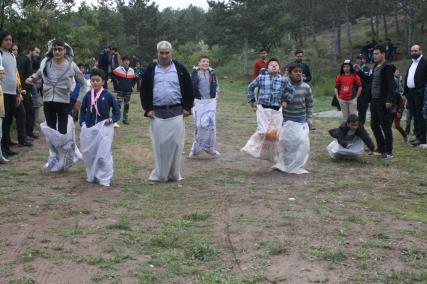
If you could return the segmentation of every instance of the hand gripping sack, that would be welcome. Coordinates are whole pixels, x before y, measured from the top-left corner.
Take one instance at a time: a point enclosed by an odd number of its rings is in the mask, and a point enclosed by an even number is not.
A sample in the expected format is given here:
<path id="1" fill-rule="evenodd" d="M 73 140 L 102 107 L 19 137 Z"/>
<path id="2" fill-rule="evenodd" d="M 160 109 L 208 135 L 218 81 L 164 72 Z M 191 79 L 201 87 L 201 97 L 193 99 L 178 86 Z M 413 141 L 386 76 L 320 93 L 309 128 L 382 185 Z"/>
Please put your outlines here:
<path id="1" fill-rule="evenodd" d="M 194 102 L 194 106 L 192 110 L 195 128 L 195 134 L 193 143 L 192 148 L 190 152 L 189 157 L 193 157 L 203 151 L 213 155 L 220 155 L 217 148 L 216 137 L 216 108 L 217 102 L 215 97 L 214 99 L 210 99 L 200 100 L 196 99 Z"/>
<path id="2" fill-rule="evenodd" d="M 343 157 L 352 158 L 356 157 L 360 155 L 364 152 L 364 146 L 363 142 L 360 138 L 356 137 L 352 142 L 352 147 L 348 149 L 340 145 L 337 141 L 337 140 L 332 141 L 327 147 L 327 150 L 331 158 L 335 159 L 338 158 Z"/>
<path id="3" fill-rule="evenodd" d="M 246 144 L 241 150 L 242 151 L 256 158 L 260 159 L 269 160 L 275 162 L 278 156 L 278 139 L 277 135 L 280 131 L 283 120 L 283 115 L 281 110 L 265 109 L 260 105 L 257 105 L 257 109 L 256 113 L 257 119 L 257 128 L 256 132 L 252 135 Z"/>
<path id="4" fill-rule="evenodd" d="M 105 125 L 103 121 L 89 128 L 87 128 L 84 124 L 81 129 L 80 140 L 80 147 L 86 169 L 87 177 L 87 182 L 98 182 L 102 185 L 109 186 L 112 180 L 114 172 L 114 166 L 112 152 L 112 146 L 114 135 L 114 128 L 113 124 Z"/>
<path id="5" fill-rule="evenodd" d="M 49 147 L 49 154 L 48 161 L 45 165 L 45 168 L 49 171 L 53 172 L 64 171 L 68 170 L 73 164 L 80 160 L 82 156 L 76 144 L 75 131 L 74 123 L 72 117 L 68 115 L 67 134 L 61 134 L 55 129 L 48 127 L 46 122 L 40 123 L 41 130 L 45 136 L 47 143 Z"/>
<path id="6" fill-rule="evenodd" d="M 279 156 L 278 161 L 272 168 L 288 173 L 299 174 L 310 173 L 304 168 L 309 156 L 310 149 L 309 132 L 309 128 L 307 123 L 299 123 L 291 121 L 286 121 L 283 126 L 280 132 L 279 145 Z"/>

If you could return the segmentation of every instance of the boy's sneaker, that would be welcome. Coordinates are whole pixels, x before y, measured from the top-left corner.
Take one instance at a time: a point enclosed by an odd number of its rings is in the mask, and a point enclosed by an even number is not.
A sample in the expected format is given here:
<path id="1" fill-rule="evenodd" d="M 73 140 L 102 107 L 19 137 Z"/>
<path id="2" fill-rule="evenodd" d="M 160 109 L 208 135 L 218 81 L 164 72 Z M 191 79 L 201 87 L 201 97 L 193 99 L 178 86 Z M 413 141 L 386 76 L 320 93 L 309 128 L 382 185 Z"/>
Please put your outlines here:
<path id="1" fill-rule="evenodd" d="M 114 128 L 120 128 L 120 125 L 118 123 L 114 123 Z"/>
<path id="2" fill-rule="evenodd" d="M 393 157 L 393 155 L 388 153 L 382 153 L 381 155 L 381 159 L 384 160 L 392 159 Z"/>
<path id="3" fill-rule="evenodd" d="M 128 119 L 124 119 L 122 122 L 123 124 L 128 125 L 129 125 Z"/>

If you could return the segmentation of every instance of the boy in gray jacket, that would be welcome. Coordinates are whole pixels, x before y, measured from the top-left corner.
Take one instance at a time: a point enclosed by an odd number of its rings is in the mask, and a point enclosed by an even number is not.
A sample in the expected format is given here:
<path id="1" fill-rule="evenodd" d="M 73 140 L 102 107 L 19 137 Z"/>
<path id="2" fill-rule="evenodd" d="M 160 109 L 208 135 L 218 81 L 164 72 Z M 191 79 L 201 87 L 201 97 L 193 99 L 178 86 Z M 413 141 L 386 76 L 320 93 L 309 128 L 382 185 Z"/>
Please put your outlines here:
<path id="1" fill-rule="evenodd" d="M 43 106 L 47 124 L 50 128 L 58 130 L 62 134 L 67 134 L 67 126 L 69 109 L 70 95 L 73 85 L 73 78 L 81 85 L 79 96 L 75 105 L 75 109 L 79 109 L 83 98 L 87 89 L 87 84 L 83 75 L 77 66 L 73 61 L 73 50 L 68 44 L 60 40 L 56 39 L 48 42 L 48 51 L 45 58 L 41 62 L 39 70 L 25 81 L 28 85 L 38 81 L 43 80 Z"/>

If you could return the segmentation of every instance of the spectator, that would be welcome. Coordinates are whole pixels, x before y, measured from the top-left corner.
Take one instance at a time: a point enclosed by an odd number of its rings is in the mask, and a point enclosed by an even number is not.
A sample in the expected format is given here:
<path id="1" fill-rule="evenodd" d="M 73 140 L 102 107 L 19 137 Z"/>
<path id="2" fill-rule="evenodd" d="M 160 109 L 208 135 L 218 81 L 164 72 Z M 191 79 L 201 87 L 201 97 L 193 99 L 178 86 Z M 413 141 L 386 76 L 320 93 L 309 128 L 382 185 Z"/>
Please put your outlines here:
<path id="1" fill-rule="evenodd" d="M 6 31 L 0 32 L 0 49 L 1 53 L 0 60 L 0 65 L 4 67 L 5 71 L 5 75 L 2 81 L 2 85 L 4 96 L 5 117 L 2 126 L 2 131 L 3 131 L 1 143 L 3 155 L 7 157 L 17 154 L 9 148 L 16 143 L 11 141 L 10 130 L 14 116 L 15 117 L 18 136 L 18 145 L 25 148 L 33 145 L 26 140 L 25 129 L 25 110 L 22 102 L 24 97 L 18 92 L 18 86 L 17 79 L 19 78 L 18 73 L 16 59 L 15 55 L 11 51 L 12 45 L 12 35 Z"/>
<path id="2" fill-rule="evenodd" d="M 253 69 L 253 79 L 256 79 L 260 73 L 262 69 L 267 69 L 268 67 L 269 56 L 268 55 L 268 50 L 264 48 L 259 51 L 259 53 L 260 59 L 255 62 Z"/>
<path id="3" fill-rule="evenodd" d="M 343 121 L 347 121 L 349 114 L 357 114 L 357 101 L 361 94 L 362 90 L 362 85 L 361 81 L 359 77 L 355 72 L 352 65 L 350 60 L 345 60 L 341 67 L 340 72 L 335 81 L 335 95 L 339 102 L 343 117 Z"/>
<path id="4" fill-rule="evenodd" d="M 411 55 L 412 61 L 408 68 L 408 71 L 405 80 L 405 84 L 404 95 L 406 96 L 410 112 L 414 118 L 414 125 L 416 138 L 410 141 L 413 146 L 417 146 L 421 144 L 426 144 L 426 123 L 424 118 L 422 109 L 423 107 L 425 95 L 425 90 L 427 82 L 427 60 L 423 57 L 421 45 L 415 45 L 411 47 Z"/>

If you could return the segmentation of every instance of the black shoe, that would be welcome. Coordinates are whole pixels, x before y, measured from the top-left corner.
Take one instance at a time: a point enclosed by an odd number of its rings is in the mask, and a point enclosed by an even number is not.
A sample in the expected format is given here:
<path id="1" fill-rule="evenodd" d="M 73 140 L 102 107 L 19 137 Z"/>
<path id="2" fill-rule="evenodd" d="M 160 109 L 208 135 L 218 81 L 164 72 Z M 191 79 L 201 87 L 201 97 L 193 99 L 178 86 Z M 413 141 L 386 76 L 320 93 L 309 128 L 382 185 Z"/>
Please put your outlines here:
<path id="1" fill-rule="evenodd" d="M 411 143 L 411 144 L 416 141 L 418 140 L 415 138 L 410 140 L 409 139 L 409 143 Z"/>
<path id="2" fill-rule="evenodd" d="M 10 150 L 10 149 L 6 149 L 2 151 L 3 155 L 7 158 L 13 156 L 17 154 L 16 152 Z"/>
<path id="3" fill-rule="evenodd" d="M 21 147 L 32 147 L 33 145 L 33 144 L 27 141 L 26 141 L 19 143 L 18 146 Z"/>
<path id="4" fill-rule="evenodd" d="M 29 142 L 35 141 L 33 140 L 35 139 L 29 136 L 26 136 L 25 140 Z"/>
<path id="5" fill-rule="evenodd" d="M 19 144 L 15 141 L 11 140 L 6 144 L 9 144 L 9 146 L 15 146 Z"/>
<path id="6" fill-rule="evenodd" d="M 33 139 L 38 139 L 39 137 L 40 136 L 34 133 L 31 133 L 27 136 Z"/>
<path id="7" fill-rule="evenodd" d="M 426 143 L 421 141 L 417 139 L 412 142 L 410 142 L 411 145 L 416 146 L 421 145 L 419 144 L 424 144 Z"/>
<path id="8" fill-rule="evenodd" d="M 122 124 L 129 125 L 129 123 L 127 119 L 125 119 L 121 122 L 124 123 Z"/>

